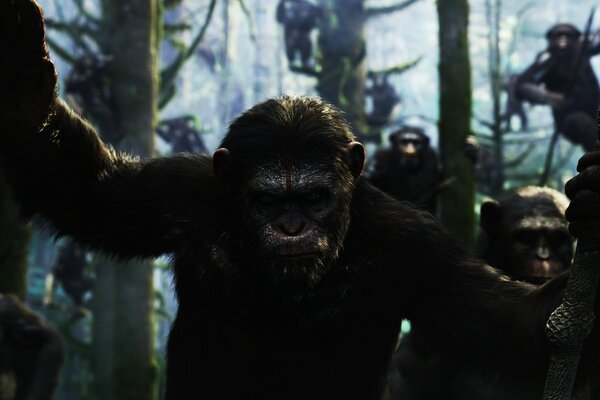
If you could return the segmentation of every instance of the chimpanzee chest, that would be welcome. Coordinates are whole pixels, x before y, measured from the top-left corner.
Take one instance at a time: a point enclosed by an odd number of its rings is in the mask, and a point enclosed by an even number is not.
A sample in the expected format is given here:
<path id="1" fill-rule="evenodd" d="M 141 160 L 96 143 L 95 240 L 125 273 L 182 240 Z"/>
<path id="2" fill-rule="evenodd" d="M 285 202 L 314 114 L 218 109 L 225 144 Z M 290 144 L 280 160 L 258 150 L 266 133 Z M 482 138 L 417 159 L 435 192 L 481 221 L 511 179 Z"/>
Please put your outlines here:
<path id="1" fill-rule="evenodd" d="M 197 395 L 244 399 L 319 399 L 324 398 L 377 399 L 383 387 L 385 375 L 399 328 L 399 317 L 390 317 L 389 303 L 380 290 L 376 291 L 367 279 L 357 280 L 338 276 L 335 283 L 309 294 L 305 298 L 265 297 L 244 297 L 237 294 L 248 292 L 225 281 L 217 280 L 210 282 L 210 295 L 198 293 L 193 305 L 182 301 L 170 339 L 169 362 L 195 366 L 196 371 L 188 378 L 196 380 Z M 171 354 L 171 349 L 179 349 L 178 355 Z"/>

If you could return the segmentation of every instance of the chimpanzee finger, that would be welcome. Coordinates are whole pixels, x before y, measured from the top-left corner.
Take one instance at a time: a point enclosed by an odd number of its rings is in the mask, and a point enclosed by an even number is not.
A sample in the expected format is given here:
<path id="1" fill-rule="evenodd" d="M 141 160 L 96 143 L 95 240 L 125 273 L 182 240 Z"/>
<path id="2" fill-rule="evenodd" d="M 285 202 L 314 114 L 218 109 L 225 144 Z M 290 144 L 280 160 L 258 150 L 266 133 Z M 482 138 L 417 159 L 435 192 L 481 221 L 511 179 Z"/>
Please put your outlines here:
<path id="1" fill-rule="evenodd" d="M 580 172 L 586 168 L 592 165 L 600 165 L 600 151 L 593 151 L 585 154 L 579 159 L 577 167 L 577 171 Z"/>
<path id="2" fill-rule="evenodd" d="M 584 169 L 577 175 L 568 181 L 565 186 L 565 193 L 568 197 L 572 199 L 579 191 L 585 190 L 600 191 L 600 165 L 591 165 Z"/>
<path id="3" fill-rule="evenodd" d="M 577 238 L 600 238 L 600 219 L 592 219 L 590 220 L 584 220 L 571 222 L 568 227 L 570 234 Z"/>
<path id="4" fill-rule="evenodd" d="M 589 219 L 600 218 L 600 193 L 588 190 L 582 190 L 575 195 L 570 204 L 566 210 L 565 215 L 568 221 L 588 220 Z"/>

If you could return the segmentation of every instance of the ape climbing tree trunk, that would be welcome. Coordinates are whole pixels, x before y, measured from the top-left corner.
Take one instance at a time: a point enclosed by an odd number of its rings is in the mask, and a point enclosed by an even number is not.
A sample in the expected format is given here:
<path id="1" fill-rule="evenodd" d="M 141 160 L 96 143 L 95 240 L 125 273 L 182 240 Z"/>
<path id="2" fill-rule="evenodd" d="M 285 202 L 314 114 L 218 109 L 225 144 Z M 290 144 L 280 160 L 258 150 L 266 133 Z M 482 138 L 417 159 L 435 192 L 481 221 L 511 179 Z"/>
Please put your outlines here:
<path id="1" fill-rule="evenodd" d="M 441 159 L 445 176 L 455 178 L 454 183 L 442 193 L 440 216 L 443 223 L 467 245 L 471 245 L 475 239 L 474 190 L 474 167 L 465 155 L 465 141 L 471 130 L 471 75 L 468 40 L 468 22 L 469 8 L 467 0 L 438 0 L 440 61 L 439 65 L 440 87 L 440 106 L 439 127 Z"/>
<path id="2" fill-rule="evenodd" d="M 564 294 L 562 303 L 552 314 L 547 322 L 546 331 L 548 338 L 552 345 L 552 353 L 549 366 L 544 393 L 544 400 L 571 400 L 576 376 L 584 340 L 590 334 L 593 327 L 595 318 L 594 311 L 598 283 L 600 278 L 600 240 L 596 238 L 579 238 L 572 266 L 569 273 L 569 279 Z M 600 150 L 600 142 L 596 142 L 596 150 Z"/>

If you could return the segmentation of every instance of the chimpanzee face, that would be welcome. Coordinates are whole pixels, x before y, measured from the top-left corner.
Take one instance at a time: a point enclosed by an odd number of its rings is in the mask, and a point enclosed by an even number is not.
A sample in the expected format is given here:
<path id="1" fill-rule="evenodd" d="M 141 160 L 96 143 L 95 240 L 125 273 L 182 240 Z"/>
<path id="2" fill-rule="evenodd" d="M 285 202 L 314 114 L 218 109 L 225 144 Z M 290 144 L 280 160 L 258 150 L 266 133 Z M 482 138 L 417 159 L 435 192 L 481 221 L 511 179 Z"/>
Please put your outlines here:
<path id="1" fill-rule="evenodd" d="M 509 249 L 509 256 L 513 269 L 511 273 L 514 278 L 537 284 L 543 283 L 569 268 L 572 256 L 573 239 L 569 233 L 564 219 L 541 216 L 529 216 L 517 222 L 509 234 L 509 241 L 511 245 Z"/>
<path id="2" fill-rule="evenodd" d="M 401 167 L 409 169 L 415 169 L 420 167 L 422 154 L 427 144 L 423 136 L 417 133 L 409 132 L 400 133 L 395 140 L 395 146 L 401 157 Z"/>
<path id="3" fill-rule="evenodd" d="M 321 162 L 294 160 L 278 160 L 258 167 L 247 183 L 243 197 L 244 207 L 246 239 L 250 251 L 261 264 L 258 268 L 262 270 L 267 280 L 273 281 L 278 287 L 287 286 L 305 287 L 315 285 L 327 271 L 332 263 L 337 257 L 348 228 L 351 191 L 351 187 L 335 173 L 335 168 Z"/>
<path id="4" fill-rule="evenodd" d="M 551 31 L 547 36 L 549 49 L 553 55 L 561 57 L 572 55 L 575 49 L 580 36 L 578 32 L 572 29 L 564 28 L 560 28 Z"/>

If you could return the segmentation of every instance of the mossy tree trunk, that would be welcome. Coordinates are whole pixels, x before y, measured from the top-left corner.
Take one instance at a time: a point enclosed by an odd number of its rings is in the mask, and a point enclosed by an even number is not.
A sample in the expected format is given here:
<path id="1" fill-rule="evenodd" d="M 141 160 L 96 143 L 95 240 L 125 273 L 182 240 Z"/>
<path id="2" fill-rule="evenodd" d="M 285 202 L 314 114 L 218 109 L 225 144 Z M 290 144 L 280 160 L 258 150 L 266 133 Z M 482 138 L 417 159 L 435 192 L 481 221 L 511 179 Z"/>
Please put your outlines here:
<path id="1" fill-rule="evenodd" d="M 317 89 L 321 97 L 340 108 L 344 111 L 356 134 L 364 138 L 369 132 L 365 107 L 365 90 L 367 74 L 366 57 L 365 25 L 369 18 L 392 13 L 403 10 L 420 0 L 404 0 L 381 7 L 367 7 L 367 0 L 320 0 L 319 4 L 322 9 L 323 18 L 320 25 L 316 61 L 320 68 L 312 73 L 318 78 Z M 300 71 L 298 72 L 310 73 L 310 71 Z"/>
<path id="2" fill-rule="evenodd" d="M 359 135 L 366 134 L 367 128 L 365 106 L 365 87 L 366 75 L 364 26 L 367 15 L 364 0 L 347 0 L 343 1 L 329 0 L 320 0 L 324 11 L 324 19 L 320 30 L 318 44 L 319 49 L 317 57 L 321 68 L 318 80 L 317 89 L 321 97 L 345 111 L 354 130 Z"/>
<path id="3" fill-rule="evenodd" d="M 94 353 L 97 357 L 94 364 L 97 397 L 118 400 L 151 400 L 157 398 L 156 381 L 156 367 L 154 361 L 154 340 L 153 307 L 154 299 L 152 262 L 134 262 L 122 263 L 110 261 L 98 266 L 98 285 L 95 293 L 94 322 Z M 124 0 L 119 2 L 104 0 L 102 4 L 102 21 L 106 35 L 102 39 L 103 49 L 112 59 L 108 80 L 111 84 L 115 100 L 113 116 L 123 138 L 119 145 L 119 149 L 147 158 L 153 155 L 154 144 L 153 139 L 157 119 L 158 69 L 158 47 L 160 35 L 160 0 Z"/>
<path id="4" fill-rule="evenodd" d="M 442 193 L 440 216 L 443 223 L 466 245 L 473 245 L 475 232 L 474 195 L 474 167 L 465 155 L 465 140 L 471 131 L 471 75 L 468 39 L 468 26 L 469 6 L 467 0 L 438 0 L 440 61 L 439 65 L 440 87 L 440 114 L 439 119 L 440 153 L 445 175 L 449 177 L 455 177 L 454 183 Z"/>
<path id="5" fill-rule="evenodd" d="M 0 293 L 5 294 L 14 294 L 23 299 L 25 298 L 26 287 L 28 246 L 30 235 L 30 226 L 19 219 L 17 207 L 11 198 L 8 186 L 0 175 Z"/>

